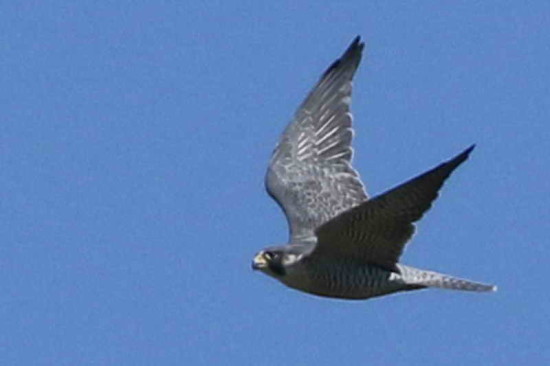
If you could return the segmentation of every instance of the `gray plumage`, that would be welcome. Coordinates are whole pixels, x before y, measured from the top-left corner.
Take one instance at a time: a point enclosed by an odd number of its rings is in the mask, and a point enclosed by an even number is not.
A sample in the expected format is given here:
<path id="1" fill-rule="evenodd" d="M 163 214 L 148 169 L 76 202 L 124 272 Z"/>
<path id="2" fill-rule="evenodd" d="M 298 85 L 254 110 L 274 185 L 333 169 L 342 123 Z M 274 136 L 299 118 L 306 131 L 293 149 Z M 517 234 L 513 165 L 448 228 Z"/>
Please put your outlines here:
<path id="1" fill-rule="evenodd" d="M 253 266 L 292 288 L 322 296 L 355 299 L 364 299 L 400 291 L 434 287 L 475 291 L 495 291 L 495 286 L 481 284 L 407 266 L 398 263 L 404 247 L 415 231 L 414 223 L 430 208 L 444 182 L 455 169 L 466 160 L 475 146 L 470 147 L 452 159 L 376 197 L 369 200 L 358 174 L 351 165 L 353 150 L 351 146 L 353 134 L 350 106 L 353 76 L 360 62 L 364 45 L 358 36 L 341 57 L 329 67 L 298 109 L 293 120 L 285 129 L 271 159 L 266 177 L 266 189 L 283 209 L 288 221 L 290 232 L 289 244 L 264 249 L 255 256 Z"/>

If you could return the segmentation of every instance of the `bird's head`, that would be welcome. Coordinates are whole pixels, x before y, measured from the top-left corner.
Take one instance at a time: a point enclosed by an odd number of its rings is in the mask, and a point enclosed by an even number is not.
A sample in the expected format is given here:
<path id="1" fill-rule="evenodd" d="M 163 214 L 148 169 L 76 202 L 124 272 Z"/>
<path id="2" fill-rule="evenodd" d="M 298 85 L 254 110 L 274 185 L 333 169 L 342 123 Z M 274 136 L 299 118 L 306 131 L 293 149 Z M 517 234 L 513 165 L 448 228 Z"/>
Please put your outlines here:
<path id="1" fill-rule="evenodd" d="M 259 270 L 271 276 L 280 278 L 286 275 L 288 267 L 289 267 L 295 264 L 303 257 L 304 253 L 298 251 L 290 245 L 283 246 L 266 248 L 255 255 L 252 264 L 252 268 L 255 270 Z"/>

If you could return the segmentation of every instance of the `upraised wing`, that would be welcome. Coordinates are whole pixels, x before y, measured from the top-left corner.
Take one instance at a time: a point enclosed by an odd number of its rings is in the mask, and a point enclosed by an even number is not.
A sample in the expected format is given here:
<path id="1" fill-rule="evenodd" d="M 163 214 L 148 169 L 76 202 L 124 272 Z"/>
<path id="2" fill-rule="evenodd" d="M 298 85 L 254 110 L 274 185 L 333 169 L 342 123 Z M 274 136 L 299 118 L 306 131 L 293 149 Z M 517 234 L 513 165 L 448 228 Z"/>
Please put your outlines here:
<path id="1" fill-rule="evenodd" d="M 290 231 L 290 243 L 307 243 L 315 240 L 314 229 L 341 213 L 363 202 L 367 197 L 363 186 L 357 173 L 351 166 L 352 151 L 351 144 L 353 134 L 350 107 L 353 76 L 360 62 L 364 45 L 358 36 L 341 57 L 330 66 L 296 112 L 294 119 L 286 128 L 273 154 L 266 176 L 266 187 L 269 194 L 279 203 L 286 215 Z"/>
<path id="2" fill-rule="evenodd" d="M 452 159 L 419 176 L 408 181 L 385 193 L 341 214 L 323 225 L 316 230 L 318 242 L 311 256 L 325 256 L 331 258 L 343 257 L 355 259 L 363 263 L 375 264 L 392 271 L 397 270 L 395 265 L 403 251 L 405 245 L 415 231 L 413 223 L 421 218 L 426 211 L 430 208 L 444 182 L 459 165 L 466 160 L 473 149 L 473 145 Z"/>

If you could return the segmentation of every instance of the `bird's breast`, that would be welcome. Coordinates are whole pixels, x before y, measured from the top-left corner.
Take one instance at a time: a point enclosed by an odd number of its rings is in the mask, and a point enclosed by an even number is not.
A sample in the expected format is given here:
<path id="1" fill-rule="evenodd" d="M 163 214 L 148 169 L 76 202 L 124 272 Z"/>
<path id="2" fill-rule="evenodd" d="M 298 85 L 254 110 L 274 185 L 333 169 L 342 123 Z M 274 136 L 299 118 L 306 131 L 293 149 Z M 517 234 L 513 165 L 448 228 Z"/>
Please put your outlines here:
<path id="1" fill-rule="evenodd" d="M 302 291 L 321 296 L 350 299 L 364 299 L 403 290 L 405 286 L 399 275 L 376 266 L 344 262 L 324 263 L 320 262 L 304 261 L 305 262 L 288 270 L 286 276 L 280 280 L 288 286 Z"/>

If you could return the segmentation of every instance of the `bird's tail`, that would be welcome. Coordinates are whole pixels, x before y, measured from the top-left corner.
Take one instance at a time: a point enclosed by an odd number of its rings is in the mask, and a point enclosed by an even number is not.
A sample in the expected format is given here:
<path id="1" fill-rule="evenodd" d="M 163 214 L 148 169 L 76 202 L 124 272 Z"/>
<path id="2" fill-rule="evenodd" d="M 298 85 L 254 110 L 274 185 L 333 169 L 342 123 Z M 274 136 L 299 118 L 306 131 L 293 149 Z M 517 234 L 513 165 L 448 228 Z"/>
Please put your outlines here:
<path id="1" fill-rule="evenodd" d="M 435 272 L 422 270 L 407 266 L 399 265 L 399 268 L 406 283 L 413 286 L 424 287 L 432 287 L 446 289 L 482 292 L 493 292 L 497 290 L 496 286 L 471 281 Z"/>

